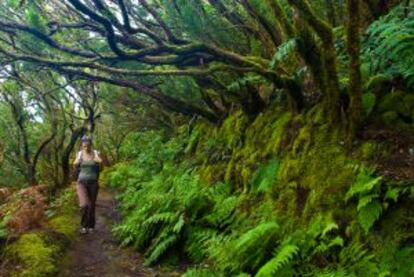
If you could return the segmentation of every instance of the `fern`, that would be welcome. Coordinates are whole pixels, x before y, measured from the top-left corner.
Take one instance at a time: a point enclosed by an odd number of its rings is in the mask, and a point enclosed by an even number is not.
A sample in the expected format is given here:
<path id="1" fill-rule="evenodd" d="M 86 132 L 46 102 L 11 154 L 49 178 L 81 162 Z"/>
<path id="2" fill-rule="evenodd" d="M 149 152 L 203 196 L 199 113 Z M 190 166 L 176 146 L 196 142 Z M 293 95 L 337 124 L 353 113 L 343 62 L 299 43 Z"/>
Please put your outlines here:
<path id="1" fill-rule="evenodd" d="M 156 214 L 150 217 L 142 223 L 148 225 L 160 223 L 164 223 L 168 224 L 174 222 L 176 218 L 176 214 L 175 214 L 171 212 L 164 212 L 166 213 L 162 213 Z"/>
<path id="2" fill-rule="evenodd" d="M 212 239 L 217 235 L 218 231 L 214 229 L 210 229 L 206 228 L 190 226 L 188 229 L 187 238 L 185 242 L 185 252 L 192 260 L 196 262 L 200 262 L 204 260 L 208 255 L 208 246 Z"/>
<path id="3" fill-rule="evenodd" d="M 298 247 L 294 245 L 286 244 L 287 245 L 283 245 L 280 249 L 276 251 L 275 256 L 262 267 L 260 269 L 256 275 L 254 276 L 261 277 L 266 277 L 277 276 L 277 272 L 283 267 L 284 267 L 289 264 L 294 257 L 298 253 L 299 249 Z"/>
<path id="4" fill-rule="evenodd" d="M 399 250 L 395 253 L 395 262 L 393 265 L 393 270 L 395 274 L 395 276 L 412 276 L 414 273 L 414 263 L 412 262 L 414 259 L 414 246 L 412 245 L 410 246 L 406 246 Z"/>
<path id="5" fill-rule="evenodd" d="M 145 265 L 151 265 L 159 260 L 160 257 L 167 252 L 168 249 L 172 246 L 178 241 L 178 237 L 176 234 L 172 234 L 162 239 L 156 241 L 153 248 L 148 250 L 147 255 L 146 253 Z"/>
<path id="6" fill-rule="evenodd" d="M 339 267 L 345 270 L 350 273 L 355 273 L 354 276 L 379 276 L 374 274 L 378 272 L 378 267 L 375 261 L 375 255 L 369 252 L 367 248 L 364 245 L 357 241 L 353 241 L 348 247 L 342 249 L 339 255 Z"/>
<path id="7" fill-rule="evenodd" d="M 395 77 L 402 76 L 412 88 L 414 84 L 414 71 L 412 65 L 414 61 L 414 16 L 413 7 L 400 7 L 396 8 L 386 16 L 381 18 L 372 24 L 367 31 L 367 38 L 364 43 L 364 58 L 366 62 L 371 65 L 371 70 L 374 75 L 378 73 L 389 75 Z"/>
<path id="8" fill-rule="evenodd" d="M 238 251 L 245 252 L 254 247 L 259 242 L 265 240 L 267 240 L 272 237 L 276 233 L 279 228 L 279 225 L 273 222 L 268 222 L 270 223 L 263 223 L 254 228 L 255 229 L 250 230 L 239 238 L 236 242 L 234 246 L 235 246 L 235 250 Z"/>
<path id="9" fill-rule="evenodd" d="M 252 190 L 255 192 L 270 192 L 271 189 L 274 183 L 277 181 L 277 177 L 280 166 L 280 162 L 278 160 L 274 159 L 273 159 L 258 168 L 253 177 L 252 184 Z"/>
<path id="10" fill-rule="evenodd" d="M 239 200 L 238 197 L 234 196 L 230 196 L 230 197 L 224 199 L 220 201 L 217 201 L 213 211 L 204 218 L 209 224 L 219 228 L 222 228 L 230 224 L 233 220 L 234 216 L 234 212 L 237 206 Z"/>
<path id="11" fill-rule="evenodd" d="M 377 177 L 373 177 L 374 170 L 372 169 L 368 169 L 364 167 L 359 167 L 356 169 L 358 172 L 356 179 L 356 180 L 352 185 L 345 197 L 345 201 L 357 195 L 359 195 L 370 192 L 377 189 L 381 183 L 382 178 L 381 176 Z"/>
<path id="12" fill-rule="evenodd" d="M 238 237 L 227 238 L 225 237 L 218 237 L 214 243 L 214 247 L 210 248 L 215 250 L 212 254 L 217 262 L 220 269 L 231 272 L 233 274 L 242 271 L 248 271 L 256 269 L 268 259 L 272 249 L 277 245 L 277 238 L 279 231 L 279 226 L 274 222 L 265 222 L 246 232 L 242 235 Z"/>
<path id="13" fill-rule="evenodd" d="M 323 230 L 321 234 L 321 238 L 325 238 L 327 235 L 329 233 L 335 230 L 338 230 L 339 229 L 338 225 L 334 222 L 329 222 Z"/>
<path id="14" fill-rule="evenodd" d="M 356 196 L 358 197 L 358 203 L 357 207 L 358 215 L 358 220 L 365 233 L 368 233 L 370 229 L 379 218 L 383 210 L 381 200 L 379 195 L 382 178 L 381 176 L 377 177 L 373 176 L 373 169 L 367 169 L 364 167 L 361 168 L 357 167 L 358 173 L 356 180 L 349 190 L 346 195 L 346 200 Z"/>
<path id="15" fill-rule="evenodd" d="M 237 79 L 227 86 L 227 90 L 234 93 L 238 93 L 246 88 L 247 85 L 259 84 L 263 82 L 263 79 L 260 77 L 256 75 L 250 75 L 245 77 Z"/>
<path id="16" fill-rule="evenodd" d="M 366 234 L 367 233 L 368 233 L 370 229 L 373 225 L 379 218 L 382 212 L 382 205 L 377 201 L 370 203 L 365 206 L 359 210 L 358 217 L 359 222 Z"/>
<path id="17" fill-rule="evenodd" d="M 274 70 L 274 69 L 278 67 L 280 63 L 281 63 L 290 57 L 295 53 L 297 46 L 296 39 L 291 39 L 284 42 L 279 46 L 278 47 L 271 61 L 270 65 L 270 69 Z"/>

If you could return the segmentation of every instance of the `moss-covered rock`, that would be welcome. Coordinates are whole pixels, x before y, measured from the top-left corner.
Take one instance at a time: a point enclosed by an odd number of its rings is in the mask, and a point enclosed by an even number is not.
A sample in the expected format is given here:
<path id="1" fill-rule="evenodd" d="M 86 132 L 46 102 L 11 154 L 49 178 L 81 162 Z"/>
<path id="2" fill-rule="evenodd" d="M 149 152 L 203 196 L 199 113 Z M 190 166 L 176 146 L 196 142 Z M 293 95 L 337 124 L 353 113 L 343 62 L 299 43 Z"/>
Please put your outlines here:
<path id="1" fill-rule="evenodd" d="M 44 234 L 38 232 L 34 233 L 30 233 L 24 234 L 14 243 L 9 246 L 6 250 L 6 254 L 10 256 L 19 264 L 19 268 L 16 272 L 12 273 L 12 276 L 31 277 L 51 276 L 57 272 L 56 263 L 54 259 L 59 251 L 59 248 L 53 245 L 47 244 L 43 238 Z"/>
<path id="2" fill-rule="evenodd" d="M 58 215 L 51 219 L 49 223 L 50 227 L 57 232 L 62 234 L 69 238 L 70 240 L 74 240 L 76 238 L 77 234 L 77 227 L 79 223 L 78 222 L 77 217 L 73 215 L 75 214 L 69 213 L 71 214 L 66 214 Z"/>
<path id="3" fill-rule="evenodd" d="M 392 93 L 386 94 L 381 100 L 379 106 L 379 110 L 382 114 L 382 118 L 385 124 L 389 126 L 399 125 L 399 126 L 405 123 L 410 124 L 414 122 L 414 94 L 409 94 L 401 91 L 397 91 Z"/>
<path id="4" fill-rule="evenodd" d="M 388 111 L 382 114 L 382 119 L 386 126 L 390 127 L 394 127 L 399 125 L 402 123 L 399 117 L 397 112 L 393 111 Z"/>

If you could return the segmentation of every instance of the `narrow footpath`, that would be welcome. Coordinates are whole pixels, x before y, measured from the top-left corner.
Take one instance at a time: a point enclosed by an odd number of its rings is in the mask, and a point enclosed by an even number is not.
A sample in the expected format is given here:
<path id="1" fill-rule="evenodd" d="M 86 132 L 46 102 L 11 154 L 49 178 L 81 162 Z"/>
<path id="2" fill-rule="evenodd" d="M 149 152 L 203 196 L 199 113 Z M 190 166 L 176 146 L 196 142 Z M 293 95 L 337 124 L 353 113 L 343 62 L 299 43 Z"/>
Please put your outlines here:
<path id="1" fill-rule="evenodd" d="M 118 216 L 116 209 L 116 203 L 111 195 L 107 190 L 101 189 L 98 196 L 96 215 L 96 230 L 92 234 L 80 235 L 79 239 L 73 244 L 64 262 L 63 268 L 59 276 L 64 277 L 119 277 L 176 276 L 181 274 L 172 272 L 164 273 L 158 270 L 144 267 L 142 257 L 136 252 L 131 249 L 120 247 L 117 242 L 113 237 L 110 230 L 113 223 L 117 222 Z"/>

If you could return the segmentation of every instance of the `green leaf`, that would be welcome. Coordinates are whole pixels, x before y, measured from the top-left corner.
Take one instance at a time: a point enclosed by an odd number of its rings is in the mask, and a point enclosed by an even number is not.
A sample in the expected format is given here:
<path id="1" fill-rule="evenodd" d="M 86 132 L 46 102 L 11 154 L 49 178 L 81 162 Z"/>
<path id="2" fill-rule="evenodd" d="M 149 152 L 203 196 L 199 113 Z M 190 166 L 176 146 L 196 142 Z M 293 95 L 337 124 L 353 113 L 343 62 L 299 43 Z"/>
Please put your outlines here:
<path id="1" fill-rule="evenodd" d="M 287 245 L 283 245 L 280 249 L 276 251 L 275 256 L 262 267 L 260 269 L 256 275 L 254 276 L 259 277 L 268 277 L 277 276 L 277 272 L 285 266 L 289 264 L 290 262 L 299 251 L 299 249 L 296 245 L 292 245 L 288 244 Z"/>
<path id="2" fill-rule="evenodd" d="M 401 192 L 401 189 L 399 188 L 389 188 L 386 193 L 385 195 L 385 199 L 390 199 L 394 201 L 395 202 L 397 202 L 399 196 Z"/>
<path id="3" fill-rule="evenodd" d="M 375 201 L 370 203 L 360 210 L 358 214 L 358 220 L 360 224 L 365 232 L 367 234 L 376 221 L 378 220 L 383 210 L 382 205 L 377 201 Z"/>
<path id="4" fill-rule="evenodd" d="M 358 203 L 357 210 L 358 211 L 359 211 L 365 207 L 367 205 L 373 201 L 378 199 L 379 195 L 377 194 L 369 194 L 371 195 L 367 195 L 360 198 Z"/>
<path id="5" fill-rule="evenodd" d="M 338 225 L 334 222 L 332 222 L 330 223 L 326 226 L 322 232 L 321 237 L 322 238 L 323 238 L 330 232 L 334 230 L 338 230 L 339 229 Z"/>
<path id="6" fill-rule="evenodd" d="M 370 115 L 374 108 L 376 103 L 376 97 L 374 93 L 364 93 L 362 97 L 362 102 L 364 111 L 366 116 Z"/>
<path id="7" fill-rule="evenodd" d="M 280 166 L 280 162 L 276 159 L 272 159 L 274 160 L 270 160 L 267 164 L 260 166 L 254 174 L 253 176 L 252 185 L 252 190 L 255 192 L 268 192 L 271 190 L 273 185 L 277 182 L 277 177 Z"/>

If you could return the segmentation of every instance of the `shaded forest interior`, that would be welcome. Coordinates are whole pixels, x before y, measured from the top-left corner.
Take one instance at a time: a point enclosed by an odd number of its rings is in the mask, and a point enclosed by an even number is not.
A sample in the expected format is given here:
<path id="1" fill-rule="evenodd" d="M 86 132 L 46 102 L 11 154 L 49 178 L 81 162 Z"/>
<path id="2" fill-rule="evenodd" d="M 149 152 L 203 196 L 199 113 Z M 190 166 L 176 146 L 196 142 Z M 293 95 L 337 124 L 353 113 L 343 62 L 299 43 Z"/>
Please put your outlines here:
<path id="1" fill-rule="evenodd" d="M 112 226 L 112 234 L 120 245 L 130 247 L 143 255 L 145 266 L 186 267 L 181 274 L 186 277 L 226 276 L 414 276 L 414 28 L 414 2 L 408 0 L 50 0 L 4 0 L 0 5 L 0 276 L 56 276 L 60 271 L 59 261 L 77 238 L 77 209 L 71 166 L 83 135 L 89 135 L 105 159 L 105 168 L 101 174 L 101 185 L 112 190 L 116 197 L 121 220 Z"/>

